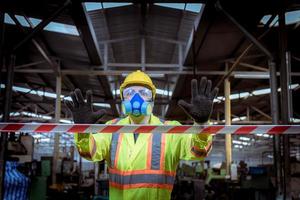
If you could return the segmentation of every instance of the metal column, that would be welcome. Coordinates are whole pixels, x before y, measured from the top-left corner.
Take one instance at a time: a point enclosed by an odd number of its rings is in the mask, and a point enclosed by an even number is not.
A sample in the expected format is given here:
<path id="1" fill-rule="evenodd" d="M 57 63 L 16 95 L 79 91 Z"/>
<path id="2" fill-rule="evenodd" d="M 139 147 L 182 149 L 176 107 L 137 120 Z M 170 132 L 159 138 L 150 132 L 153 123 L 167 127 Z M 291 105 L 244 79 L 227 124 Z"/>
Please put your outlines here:
<path id="1" fill-rule="evenodd" d="M 5 86 L 5 94 L 4 101 L 3 116 L 2 121 L 4 122 L 8 122 L 9 120 L 10 111 L 12 95 L 12 90 L 13 84 L 14 74 L 15 56 L 13 55 L 8 59 L 6 60 L 10 63 L 6 63 L 7 69 L 7 80 Z M 8 133 L 2 133 L 1 136 L 0 156 L 0 198 L 3 199 L 4 195 L 4 186 L 5 166 L 5 160 L 7 143 Z"/>
<path id="2" fill-rule="evenodd" d="M 278 15 L 279 17 L 279 44 L 280 50 L 279 48 L 280 64 L 280 76 L 281 98 L 281 120 L 283 124 L 288 124 L 289 122 L 289 103 L 290 105 L 289 96 L 289 87 L 288 83 L 289 79 L 289 73 L 288 69 L 286 56 L 287 48 L 287 38 L 286 34 L 285 13 L 285 8 L 284 1 L 282 1 L 282 5 Z M 291 199 L 290 188 L 291 188 L 290 181 L 290 156 L 289 137 L 290 136 L 287 135 L 283 136 L 283 150 L 284 168 L 283 185 L 284 199 L 289 200 Z"/>
<path id="3" fill-rule="evenodd" d="M 142 37 L 141 42 L 141 67 L 142 71 L 145 71 L 146 69 L 145 62 L 146 64 L 146 50 L 145 43 L 145 39 L 146 38 Z"/>
<path id="4" fill-rule="evenodd" d="M 98 185 L 97 181 L 99 177 L 99 166 L 100 168 L 99 164 L 100 166 L 99 162 L 94 162 L 94 193 L 95 195 L 99 195 L 98 189 Z"/>
<path id="5" fill-rule="evenodd" d="M 56 173 L 57 165 L 59 157 L 59 150 L 60 138 L 60 134 L 58 133 L 53 133 L 55 134 L 54 139 L 54 144 L 53 159 L 52 178 L 52 184 L 56 184 Z M 57 76 L 56 79 L 56 92 L 55 111 L 55 123 L 59 123 L 60 119 L 61 109 L 61 97 L 60 99 L 61 93 L 61 76 Z"/>
<path id="6" fill-rule="evenodd" d="M 226 78 L 224 81 L 224 87 L 225 105 L 225 125 L 231 125 L 231 110 L 230 91 L 230 83 L 229 78 Z M 226 174 L 229 175 L 230 175 L 230 168 L 232 160 L 232 143 L 231 134 L 226 134 L 225 139 L 226 160 Z M 228 70 L 228 67 L 227 68 Z"/>
<path id="7" fill-rule="evenodd" d="M 247 121 L 250 121 L 250 107 L 248 105 L 246 111 Z"/>
<path id="8" fill-rule="evenodd" d="M 292 85 L 291 74 L 292 76 L 291 71 L 291 52 L 287 51 L 286 52 L 286 62 L 287 80 L 288 94 L 287 99 L 288 97 L 288 111 L 289 123 L 291 120 L 292 117 L 293 119 L 293 106 L 292 89 L 290 87 L 291 83 Z"/>
<path id="9" fill-rule="evenodd" d="M 179 64 L 181 71 L 183 67 L 183 54 L 182 49 L 183 49 L 181 44 L 178 44 L 178 66 Z"/>
<path id="10" fill-rule="evenodd" d="M 271 91 L 270 96 L 270 106 L 272 118 L 272 124 L 276 125 L 277 124 L 279 123 L 279 114 L 278 99 L 277 82 L 276 69 L 276 65 L 274 61 L 269 60 L 268 65 L 269 63 L 270 83 L 270 87 Z M 276 180 L 275 178 L 275 183 L 277 190 L 277 196 L 282 194 L 283 189 L 282 176 L 282 171 L 280 145 L 280 139 L 281 139 L 279 135 L 274 135 L 273 138 L 273 153 L 275 173 Z"/>
<path id="11" fill-rule="evenodd" d="M 108 45 L 106 42 L 104 45 L 104 61 L 103 66 L 104 64 L 104 69 L 105 71 L 108 70 Z"/>
<path id="12" fill-rule="evenodd" d="M 3 80 L 2 79 L 3 77 L 2 72 L 3 64 L 4 48 L 4 34 L 5 30 L 4 15 L 5 17 L 4 12 L 0 12 L 0 84 L 1 84 Z M 1 94 L 1 88 L 0 90 L 0 96 Z"/>

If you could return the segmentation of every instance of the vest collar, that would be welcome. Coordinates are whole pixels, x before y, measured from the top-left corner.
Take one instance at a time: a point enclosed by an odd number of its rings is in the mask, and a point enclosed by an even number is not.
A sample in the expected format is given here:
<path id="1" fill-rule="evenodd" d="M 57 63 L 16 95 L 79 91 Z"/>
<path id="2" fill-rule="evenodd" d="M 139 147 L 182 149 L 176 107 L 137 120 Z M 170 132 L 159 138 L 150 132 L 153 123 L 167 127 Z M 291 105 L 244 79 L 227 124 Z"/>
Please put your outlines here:
<path id="1" fill-rule="evenodd" d="M 151 114 L 149 122 L 150 125 L 163 125 L 163 121 L 162 123 L 161 121 L 158 117 L 153 114 Z M 130 121 L 130 119 L 128 115 L 127 117 L 126 117 L 121 120 L 122 122 L 122 124 L 131 124 Z"/>

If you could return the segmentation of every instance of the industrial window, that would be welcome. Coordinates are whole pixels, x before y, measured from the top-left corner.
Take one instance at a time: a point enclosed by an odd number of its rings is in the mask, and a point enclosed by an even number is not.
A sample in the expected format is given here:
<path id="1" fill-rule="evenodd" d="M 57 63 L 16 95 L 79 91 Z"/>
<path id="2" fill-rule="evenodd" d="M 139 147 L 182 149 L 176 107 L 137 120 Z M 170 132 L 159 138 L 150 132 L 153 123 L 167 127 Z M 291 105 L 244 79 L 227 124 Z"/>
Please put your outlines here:
<path id="1" fill-rule="evenodd" d="M 287 25 L 296 24 L 296 23 L 299 24 L 300 22 L 300 10 L 295 10 L 297 11 L 290 11 L 285 13 L 286 23 Z M 260 22 L 263 24 L 266 24 L 267 22 L 271 17 L 271 15 L 267 15 L 263 16 Z M 271 23 L 270 26 L 278 26 L 278 14 Z"/>
<path id="2" fill-rule="evenodd" d="M 155 3 L 155 5 L 176 9 L 188 11 L 192 12 L 199 13 L 201 9 L 203 4 L 197 3 Z"/>
<path id="3" fill-rule="evenodd" d="M 66 34 L 79 36 L 79 33 L 76 27 L 72 25 L 55 22 L 50 22 L 43 30 L 54 32 L 62 33 Z M 30 27 L 30 26 L 24 17 L 25 16 L 16 15 L 15 16 L 22 26 L 26 27 Z M 29 18 L 30 21 L 33 26 L 34 27 L 35 27 L 42 21 L 41 19 L 33 18 Z M 15 25 L 15 23 L 8 14 L 5 14 L 5 23 Z"/>

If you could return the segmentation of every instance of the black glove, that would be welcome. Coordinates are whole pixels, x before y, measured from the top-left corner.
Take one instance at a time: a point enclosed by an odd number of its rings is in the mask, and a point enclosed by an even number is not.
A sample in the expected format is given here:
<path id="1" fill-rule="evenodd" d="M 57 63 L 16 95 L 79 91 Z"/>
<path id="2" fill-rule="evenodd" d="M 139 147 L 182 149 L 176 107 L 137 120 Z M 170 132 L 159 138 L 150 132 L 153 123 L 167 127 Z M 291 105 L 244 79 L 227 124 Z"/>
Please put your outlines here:
<path id="1" fill-rule="evenodd" d="M 72 113 L 74 122 L 76 123 L 89 124 L 93 124 L 98 122 L 102 116 L 106 113 L 104 109 L 94 112 L 93 110 L 92 93 L 91 89 L 86 92 L 86 96 L 87 102 L 85 102 L 82 94 L 80 89 L 75 89 L 75 91 L 70 93 L 71 99 L 72 97 L 72 102 L 64 100 L 66 105 Z"/>
<path id="2" fill-rule="evenodd" d="M 200 86 L 198 91 L 197 80 L 195 79 L 194 78 L 191 82 L 191 95 L 192 93 L 191 103 L 187 103 L 186 101 L 182 100 L 179 101 L 178 104 L 196 123 L 203 123 L 207 122 L 210 117 L 211 114 L 213 109 L 213 101 L 214 99 L 217 95 L 219 89 L 215 88 L 211 91 L 212 84 L 211 80 L 208 80 L 208 82 L 206 77 L 202 77 L 200 82 Z"/>

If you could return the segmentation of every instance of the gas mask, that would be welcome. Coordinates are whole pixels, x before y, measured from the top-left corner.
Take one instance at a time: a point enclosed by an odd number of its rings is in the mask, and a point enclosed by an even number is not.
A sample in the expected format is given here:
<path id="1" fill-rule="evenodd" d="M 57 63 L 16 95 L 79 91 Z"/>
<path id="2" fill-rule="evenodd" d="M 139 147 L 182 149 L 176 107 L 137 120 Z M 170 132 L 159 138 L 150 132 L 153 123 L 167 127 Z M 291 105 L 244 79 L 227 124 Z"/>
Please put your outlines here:
<path id="1" fill-rule="evenodd" d="M 129 100 L 123 100 L 122 103 L 122 110 L 124 114 L 128 115 L 130 114 L 134 116 L 138 117 L 142 115 L 144 116 L 148 116 L 152 113 L 153 105 L 154 104 L 153 101 L 146 101 L 141 97 L 139 93 L 137 93 Z"/>

